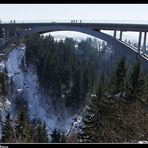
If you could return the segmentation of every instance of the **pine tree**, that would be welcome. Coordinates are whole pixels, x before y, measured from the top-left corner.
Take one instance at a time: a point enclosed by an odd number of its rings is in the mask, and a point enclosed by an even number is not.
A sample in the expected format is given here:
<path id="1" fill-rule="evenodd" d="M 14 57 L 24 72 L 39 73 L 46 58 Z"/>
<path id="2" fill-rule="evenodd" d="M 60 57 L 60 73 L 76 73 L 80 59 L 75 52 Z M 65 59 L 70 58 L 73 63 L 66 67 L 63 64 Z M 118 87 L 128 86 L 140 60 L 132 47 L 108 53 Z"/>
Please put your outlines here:
<path id="1" fill-rule="evenodd" d="M 106 89 L 105 86 L 107 84 L 103 83 L 106 81 L 101 77 L 100 76 L 101 80 L 100 79 L 99 84 L 97 87 L 97 91 L 96 96 L 93 96 L 90 101 L 86 108 L 86 113 L 84 117 L 83 118 L 83 126 L 82 124 L 81 130 L 78 134 L 78 138 L 80 142 L 89 143 L 101 143 L 116 142 L 121 140 L 120 136 L 118 136 L 118 131 L 121 131 L 116 127 L 121 124 L 118 116 L 118 108 L 119 110 L 118 103 L 111 97 L 107 97 L 105 94 Z"/>
<path id="2" fill-rule="evenodd" d="M 29 143 L 34 143 L 35 141 L 35 128 L 33 124 L 29 123 L 28 124 L 28 128 L 26 132 L 27 137 L 26 138 L 26 142 Z"/>
<path id="3" fill-rule="evenodd" d="M 124 89 L 125 85 L 125 80 L 127 68 L 126 67 L 125 58 L 126 57 L 122 56 L 119 61 L 117 65 L 117 67 L 114 74 L 112 79 L 110 80 L 112 81 L 111 86 L 113 90 L 112 94 L 113 93 L 114 94 L 121 93 L 121 96 L 123 96 L 123 94 L 125 87 Z"/>
<path id="4" fill-rule="evenodd" d="M 6 116 L 6 118 L 4 124 L 2 126 L 2 142 L 5 143 L 9 143 L 14 142 L 14 137 L 15 139 L 13 132 L 12 126 L 11 123 L 10 115 L 9 112 Z"/>
<path id="5" fill-rule="evenodd" d="M 77 111 L 80 105 L 81 100 L 82 102 L 82 82 L 83 84 L 82 80 L 83 80 L 82 74 L 82 70 L 80 66 L 78 66 L 75 71 L 73 75 L 73 83 L 71 95 L 73 106 L 75 109 L 76 107 Z"/>
<path id="6" fill-rule="evenodd" d="M 94 85 L 95 77 L 94 65 L 95 64 L 91 63 L 88 69 L 89 69 L 89 84 L 88 82 L 89 86 L 88 88 L 89 92 L 91 92 L 92 94 Z"/>
<path id="7" fill-rule="evenodd" d="M 98 142 L 98 138 L 97 138 L 98 133 L 97 129 L 98 125 L 101 125 L 97 123 L 99 122 L 97 121 L 101 122 L 100 119 L 101 119 L 100 115 L 101 111 L 101 100 L 103 93 L 102 85 L 99 85 L 97 92 L 97 96 L 93 96 L 90 101 L 86 108 L 86 114 L 83 119 L 84 126 L 80 128 L 83 130 L 78 134 L 78 138 L 79 138 L 81 142 L 87 142 L 89 143 L 94 142 Z"/>
<path id="8" fill-rule="evenodd" d="M 129 78 L 127 85 L 127 97 L 130 101 L 134 101 L 135 100 L 140 99 L 140 98 L 142 95 L 144 88 L 144 78 L 142 77 L 141 70 L 141 66 L 139 61 L 137 61 L 137 62 L 133 67 L 131 72 Z"/>
<path id="9" fill-rule="evenodd" d="M 41 119 L 38 119 L 37 131 L 36 140 L 37 143 L 48 143 L 48 136 L 47 132 L 46 125 L 45 123 L 42 123 Z"/>
<path id="10" fill-rule="evenodd" d="M 4 37 L 3 32 L 3 28 L 0 28 L 0 38 L 3 38 Z M 0 22 L 1 24 L 1 19 Z"/>
<path id="11" fill-rule="evenodd" d="M 59 130 L 58 129 L 54 129 L 52 132 L 51 136 L 50 134 L 51 138 L 51 143 L 65 143 L 66 141 L 66 136 L 63 134 L 65 133 L 63 133 Z"/>
<path id="12" fill-rule="evenodd" d="M 28 121 L 27 112 L 25 108 L 22 108 L 21 112 L 20 112 L 16 126 L 16 135 L 19 142 L 26 142 L 27 137 L 28 135 L 27 134 L 28 130 L 27 132 L 28 128 Z"/>
<path id="13" fill-rule="evenodd" d="M 1 90 L 1 94 L 5 96 L 8 94 L 8 86 L 6 76 L 6 74 L 2 72 L 0 72 L 0 80 Z"/>
<path id="14" fill-rule="evenodd" d="M 43 139 L 44 143 L 48 143 L 49 142 L 48 137 L 47 130 L 45 122 L 44 121 L 42 128 L 43 133 L 42 131 L 43 135 Z"/>

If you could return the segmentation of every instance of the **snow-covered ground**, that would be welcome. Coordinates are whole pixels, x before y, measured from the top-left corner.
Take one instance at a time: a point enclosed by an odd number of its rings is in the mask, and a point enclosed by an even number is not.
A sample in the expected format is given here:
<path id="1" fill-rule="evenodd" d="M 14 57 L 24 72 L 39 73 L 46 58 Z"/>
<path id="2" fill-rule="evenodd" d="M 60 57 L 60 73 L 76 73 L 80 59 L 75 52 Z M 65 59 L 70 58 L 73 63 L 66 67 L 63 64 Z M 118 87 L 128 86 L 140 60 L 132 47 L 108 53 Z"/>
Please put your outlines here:
<path id="1" fill-rule="evenodd" d="M 57 115 L 54 111 L 53 108 L 54 108 L 52 104 L 47 104 L 42 100 L 50 99 L 50 97 L 43 94 L 43 91 L 42 94 L 39 88 L 39 85 L 36 73 L 33 69 L 35 68 L 31 67 L 33 68 L 28 68 L 26 72 L 23 71 L 21 67 L 22 58 L 24 57 L 25 51 L 25 47 L 21 46 L 11 51 L 8 56 L 8 60 L 5 62 L 8 73 L 9 79 L 9 83 L 12 79 L 15 84 L 15 88 L 18 95 L 19 93 L 24 96 L 27 101 L 28 105 L 28 112 L 31 119 L 35 118 L 39 118 L 45 122 L 49 130 L 48 131 L 50 135 L 52 129 L 57 128 L 65 132 L 68 132 L 73 122 L 73 117 L 69 115 L 68 115 L 66 111 L 63 114 L 63 111 Z M 12 113 L 13 116 L 14 108 L 14 104 L 11 104 L 8 111 Z M 11 98 L 15 98 L 16 93 L 12 94 L 10 94 L 10 102 L 12 102 Z M 44 97 L 49 97 L 45 99 Z"/>
<path id="2" fill-rule="evenodd" d="M 138 141 L 139 144 L 148 144 L 148 141 Z"/>

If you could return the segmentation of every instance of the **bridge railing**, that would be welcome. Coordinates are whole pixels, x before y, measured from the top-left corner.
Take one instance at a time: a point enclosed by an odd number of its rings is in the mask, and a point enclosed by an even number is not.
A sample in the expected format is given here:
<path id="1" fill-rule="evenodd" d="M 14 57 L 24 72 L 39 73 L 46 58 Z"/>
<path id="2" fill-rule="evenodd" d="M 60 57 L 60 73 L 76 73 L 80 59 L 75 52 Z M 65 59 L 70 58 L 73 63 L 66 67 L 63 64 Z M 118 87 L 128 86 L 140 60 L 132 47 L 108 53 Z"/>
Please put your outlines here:
<path id="1" fill-rule="evenodd" d="M 2 21 L 0 22 L 1 24 L 6 23 L 10 24 L 13 23 L 116 23 L 120 24 L 118 23 L 125 24 L 148 24 L 148 20 L 138 20 L 140 21 L 134 20 L 87 20 L 79 19 L 63 20 L 56 20 L 51 19 L 47 20 L 20 20 L 10 21 L 12 22 L 8 21 Z"/>

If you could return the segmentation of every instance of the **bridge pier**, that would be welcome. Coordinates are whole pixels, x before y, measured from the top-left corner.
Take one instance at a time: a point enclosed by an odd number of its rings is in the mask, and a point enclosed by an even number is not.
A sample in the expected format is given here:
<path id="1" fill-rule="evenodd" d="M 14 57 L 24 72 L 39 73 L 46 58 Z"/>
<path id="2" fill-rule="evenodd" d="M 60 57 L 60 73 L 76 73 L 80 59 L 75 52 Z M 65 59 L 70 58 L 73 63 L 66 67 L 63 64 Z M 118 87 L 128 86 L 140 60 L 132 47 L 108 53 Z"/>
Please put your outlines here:
<path id="1" fill-rule="evenodd" d="M 114 38 L 116 38 L 116 32 L 118 31 L 114 30 Z"/>
<path id="2" fill-rule="evenodd" d="M 11 28 L 7 27 L 5 28 L 4 29 L 4 33 L 5 35 L 4 38 L 6 42 L 11 36 Z"/>
<path id="3" fill-rule="evenodd" d="M 144 36 L 143 47 L 143 55 L 145 53 L 146 49 L 146 44 L 147 32 L 144 32 Z"/>
<path id="4" fill-rule="evenodd" d="M 138 53 L 140 54 L 141 42 L 142 34 L 141 30 L 139 33 L 139 37 L 138 46 Z"/>
<path id="5" fill-rule="evenodd" d="M 4 38 L 6 42 L 8 38 L 8 28 L 6 28 L 8 27 L 4 28 Z"/>
<path id="6" fill-rule="evenodd" d="M 18 35 L 19 29 L 20 28 L 15 28 L 15 33 L 14 33 L 16 37 Z"/>
<path id="7" fill-rule="evenodd" d="M 120 35 L 119 40 L 123 41 L 122 40 L 122 31 L 120 31 Z"/>
<path id="8" fill-rule="evenodd" d="M 3 33 L 3 28 L 1 26 L 0 31 L 0 47 L 2 45 L 4 41 L 3 38 L 4 38 Z"/>

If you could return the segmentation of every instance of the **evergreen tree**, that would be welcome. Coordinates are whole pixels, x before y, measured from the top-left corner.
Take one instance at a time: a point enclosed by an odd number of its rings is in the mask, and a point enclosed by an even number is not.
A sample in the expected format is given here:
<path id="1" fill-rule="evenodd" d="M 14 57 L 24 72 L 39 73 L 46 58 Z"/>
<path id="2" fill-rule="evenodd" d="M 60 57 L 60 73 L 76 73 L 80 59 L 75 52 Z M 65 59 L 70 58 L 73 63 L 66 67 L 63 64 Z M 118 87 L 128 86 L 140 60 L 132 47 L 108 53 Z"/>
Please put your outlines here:
<path id="1" fill-rule="evenodd" d="M 135 100 L 140 99 L 143 93 L 144 87 L 144 79 L 141 73 L 141 66 L 139 61 L 137 61 L 137 62 L 133 67 L 131 72 L 129 78 L 127 85 L 127 97 L 130 101 L 134 101 Z"/>
<path id="2" fill-rule="evenodd" d="M 14 137 L 15 139 L 13 132 L 12 126 L 11 123 L 10 115 L 9 112 L 6 116 L 5 122 L 3 123 L 2 128 L 2 142 L 5 143 L 9 143 L 14 142 Z"/>
<path id="3" fill-rule="evenodd" d="M 82 85 L 83 81 L 82 83 L 83 78 L 82 75 L 82 70 L 80 66 L 78 66 L 73 75 L 73 83 L 71 95 L 72 100 L 73 104 L 73 108 L 74 106 L 77 110 L 79 108 L 80 104 L 80 103 L 82 100 Z"/>
<path id="4" fill-rule="evenodd" d="M 27 135 L 26 140 L 27 143 L 32 143 L 36 142 L 35 139 L 35 126 L 33 124 L 29 123 L 28 124 L 28 128 L 26 132 Z"/>
<path id="5" fill-rule="evenodd" d="M 51 138 L 51 143 L 65 143 L 66 141 L 66 136 L 63 134 L 65 133 L 63 133 L 59 130 L 58 129 L 54 129 L 52 132 L 51 136 L 50 134 Z"/>
<path id="6" fill-rule="evenodd" d="M 43 123 L 42 122 L 39 118 L 38 122 L 37 129 L 36 142 L 39 143 L 48 143 L 48 137 L 47 132 L 46 125 L 47 124 Z"/>
<path id="7" fill-rule="evenodd" d="M 78 138 L 80 142 L 89 143 L 107 143 L 118 142 L 122 142 L 123 138 L 120 134 L 122 129 L 120 126 L 122 123 L 120 120 L 119 112 L 121 108 L 119 103 L 112 97 L 106 96 L 105 93 L 106 89 L 105 86 L 106 84 L 104 83 L 105 81 L 102 74 L 102 76 L 100 78 L 99 84 L 97 87 L 97 91 L 96 96 L 92 96 L 92 97 L 89 103 L 86 107 L 86 113 L 84 117 L 83 118 L 83 124 L 81 128 L 81 130 L 78 134 Z"/>
<path id="8" fill-rule="evenodd" d="M 126 71 L 127 71 L 125 62 L 125 58 L 126 57 L 122 56 L 117 65 L 117 67 L 115 71 L 115 74 L 114 74 L 112 79 L 110 80 L 112 81 L 111 86 L 113 90 L 113 94 L 121 93 L 121 96 L 123 96 L 124 88 L 125 90 L 124 86 L 125 88 L 125 83 Z"/>
<path id="9" fill-rule="evenodd" d="M 2 72 L 0 72 L 0 84 L 1 90 L 1 94 L 5 96 L 8 94 L 8 86 L 6 76 L 6 74 Z"/>
<path id="10" fill-rule="evenodd" d="M 28 128 L 28 121 L 27 112 L 25 108 L 22 108 L 21 112 L 20 112 L 16 126 L 16 136 L 19 142 L 26 142 L 27 140 L 27 138 L 28 134 L 27 136 L 28 132 L 27 134 L 28 130 L 27 132 Z"/>
<path id="11" fill-rule="evenodd" d="M 88 68 L 89 72 L 88 76 L 89 82 L 88 80 L 89 84 L 88 82 L 88 88 L 89 92 L 91 92 L 92 94 L 94 87 L 93 89 L 94 85 L 95 77 L 94 65 L 91 63 Z"/>
<path id="12" fill-rule="evenodd" d="M 78 138 L 80 139 L 80 142 L 87 142 L 89 143 L 94 142 L 98 142 L 98 134 L 99 134 L 97 130 L 97 127 L 101 125 L 103 121 L 101 121 L 101 108 L 102 106 L 101 101 L 103 93 L 103 88 L 102 90 L 103 86 L 99 84 L 97 92 L 97 96 L 93 96 L 90 101 L 87 107 L 86 108 L 86 114 L 83 119 L 84 126 L 81 127 L 82 131 L 78 134 Z M 101 123 L 98 123 L 99 122 Z"/>
<path id="13" fill-rule="evenodd" d="M 0 28 L 0 38 L 3 38 L 4 37 L 3 32 L 3 28 Z M 0 22 L 1 24 L 1 19 Z"/>
<path id="14" fill-rule="evenodd" d="M 42 128 L 43 133 L 42 131 L 43 135 L 43 141 L 46 143 L 50 142 L 48 141 L 48 137 L 47 130 L 45 122 L 44 121 Z"/>

